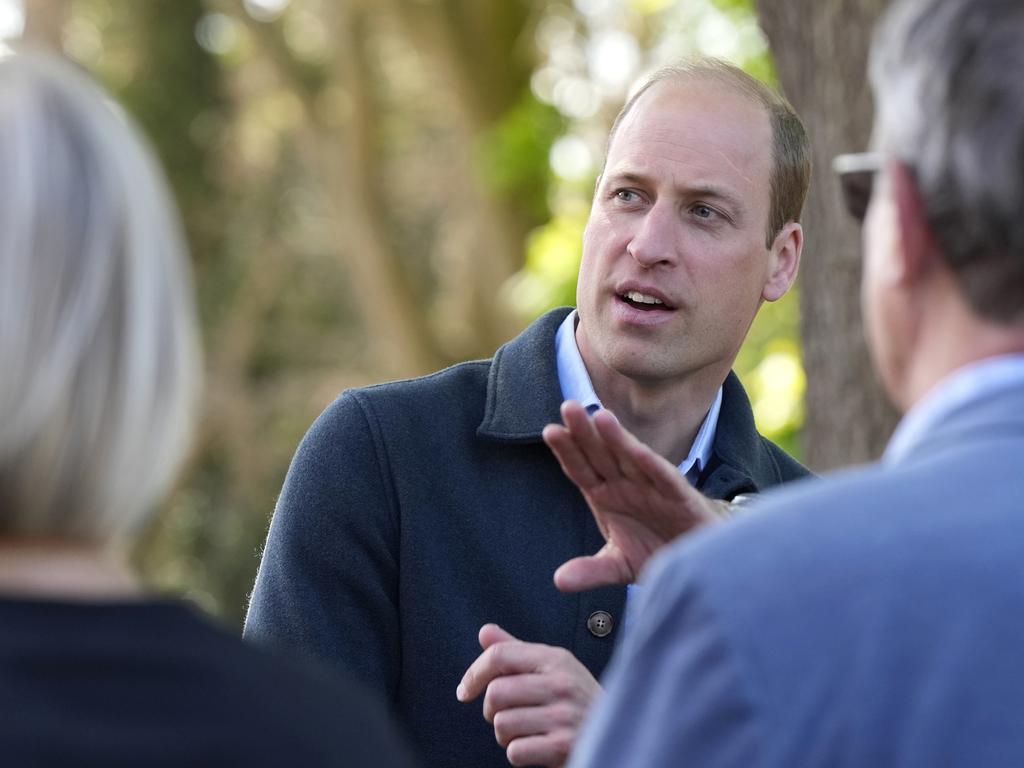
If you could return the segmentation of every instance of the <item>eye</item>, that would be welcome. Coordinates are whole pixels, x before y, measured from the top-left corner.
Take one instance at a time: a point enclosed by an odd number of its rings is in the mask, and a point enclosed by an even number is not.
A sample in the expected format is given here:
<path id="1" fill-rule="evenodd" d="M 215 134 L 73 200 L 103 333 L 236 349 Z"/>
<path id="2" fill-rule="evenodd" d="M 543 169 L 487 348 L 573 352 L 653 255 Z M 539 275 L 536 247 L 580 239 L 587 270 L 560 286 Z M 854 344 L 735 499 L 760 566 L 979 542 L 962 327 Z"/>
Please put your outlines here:
<path id="1" fill-rule="evenodd" d="M 640 202 L 641 199 L 639 194 L 633 190 L 629 189 L 619 189 L 614 192 L 614 198 L 620 202 L 631 204 Z"/>
<path id="2" fill-rule="evenodd" d="M 699 218 L 704 219 L 710 219 L 717 215 L 717 211 L 707 205 L 701 204 L 697 204 L 691 207 L 691 212 Z"/>

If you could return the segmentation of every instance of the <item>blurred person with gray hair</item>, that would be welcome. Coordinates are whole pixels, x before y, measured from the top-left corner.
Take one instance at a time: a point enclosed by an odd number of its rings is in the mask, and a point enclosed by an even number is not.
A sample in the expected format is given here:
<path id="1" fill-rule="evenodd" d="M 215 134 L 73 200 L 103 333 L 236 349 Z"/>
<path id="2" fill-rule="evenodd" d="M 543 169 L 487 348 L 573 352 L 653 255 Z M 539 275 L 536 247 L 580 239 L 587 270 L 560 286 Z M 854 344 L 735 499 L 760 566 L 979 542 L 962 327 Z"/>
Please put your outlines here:
<path id="1" fill-rule="evenodd" d="M 127 119 L 88 78 L 63 61 L 39 54 L 9 54 L 0 59 L 0 168 L 5 184 L 0 203 L 0 537 L 0 750 L 4 764 L 24 766 L 407 765 L 402 747 L 382 709 L 339 681 L 246 645 L 182 601 L 147 596 L 126 563 L 130 542 L 173 480 L 188 446 L 200 385 L 199 342 L 186 252 L 171 200 L 157 166 Z"/>
<path id="2" fill-rule="evenodd" d="M 871 153 L 838 157 L 835 163 L 851 213 L 864 220 L 862 306 L 874 366 L 894 403 L 905 413 L 880 462 L 765 494 L 735 523 L 686 536 L 651 564 L 637 621 L 609 668 L 606 692 L 585 729 L 570 766 L 847 766 L 1024 766 L 1024 475 L 1024 4 L 1018 0 L 898 0 L 875 32 L 869 72 L 877 107 Z M 590 418 L 577 403 L 565 406 L 565 426 L 551 424 L 544 433 L 570 476 L 582 487 L 611 547 L 631 554 L 626 572 L 637 574 L 656 545 L 683 531 L 687 520 L 708 502 L 675 478 L 671 468 L 605 413 Z M 606 583 L 590 561 L 565 566 L 592 584 Z"/>

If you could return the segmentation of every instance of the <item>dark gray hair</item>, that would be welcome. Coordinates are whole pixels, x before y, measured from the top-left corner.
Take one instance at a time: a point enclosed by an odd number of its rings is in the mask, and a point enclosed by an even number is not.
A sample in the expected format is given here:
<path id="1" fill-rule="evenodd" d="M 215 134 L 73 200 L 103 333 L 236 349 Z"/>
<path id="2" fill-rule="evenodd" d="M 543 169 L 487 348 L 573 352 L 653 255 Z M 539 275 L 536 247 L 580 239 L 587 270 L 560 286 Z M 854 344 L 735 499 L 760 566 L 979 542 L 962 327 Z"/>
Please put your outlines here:
<path id="1" fill-rule="evenodd" d="M 635 91 L 616 116 L 610 131 L 607 144 L 609 148 L 620 124 L 642 95 L 654 85 L 665 80 L 712 80 L 761 106 L 769 119 L 772 135 L 772 161 L 770 173 L 770 209 L 766 235 L 766 247 L 770 248 L 777 233 L 789 222 L 798 222 L 809 186 L 811 170 L 811 154 L 809 141 L 802 122 L 787 100 L 774 90 L 734 65 L 712 57 L 694 57 L 660 69 L 648 76 Z"/>
<path id="2" fill-rule="evenodd" d="M 1001 323 L 1020 319 L 1024 313 L 1024 3 L 1020 0 L 902 0 L 891 9 L 877 31 L 870 58 L 870 74 L 877 107 L 874 142 L 876 148 L 905 162 L 913 171 L 931 229 L 968 302 L 979 315 Z"/>
<path id="3" fill-rule="evenodd" d="M 5 188 L 0 200 L 0 442 L 0 536 L 8 538 L 46 537 L 87 543 L 114 542 L 139 522 L 175 475 L 188 442 L 199 382 L 198 343 L 186 251 L 170 196 L 152 156 L 126 118 L 89 79 L 66 62 L 39 54 L 16 54 L 0 58 L 0 168 Z"/>

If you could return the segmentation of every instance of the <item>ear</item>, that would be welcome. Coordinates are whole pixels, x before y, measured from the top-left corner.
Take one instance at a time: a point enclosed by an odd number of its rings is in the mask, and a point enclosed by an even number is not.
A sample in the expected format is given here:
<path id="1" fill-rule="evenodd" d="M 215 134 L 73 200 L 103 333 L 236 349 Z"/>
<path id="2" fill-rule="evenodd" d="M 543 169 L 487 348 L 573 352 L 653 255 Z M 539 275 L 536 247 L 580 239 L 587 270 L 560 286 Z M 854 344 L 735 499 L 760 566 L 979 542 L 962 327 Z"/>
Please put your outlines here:
<path id="1" fill-rule="evenodd" d="M 938 263 L 938 250 L 924 211 L 924 207 L 914 175 L 910 168 L 900 161 L 891 160 L 886 168 L 891 200 L 895 208 L 897 223 L 898 253 L 894 254 L 896 276 L 900 281 L 915 280 L 927 272 Z"/>
<path id="2" fill-rule="evenodd" d="M 762 291 L 762 299 L 773 302 L 785 295 L 795 282 L 799 267 L 803 244 L 802 226 L 796 222 L 789 222 L 777 233 L 770 250 L 770 273 Z"/>

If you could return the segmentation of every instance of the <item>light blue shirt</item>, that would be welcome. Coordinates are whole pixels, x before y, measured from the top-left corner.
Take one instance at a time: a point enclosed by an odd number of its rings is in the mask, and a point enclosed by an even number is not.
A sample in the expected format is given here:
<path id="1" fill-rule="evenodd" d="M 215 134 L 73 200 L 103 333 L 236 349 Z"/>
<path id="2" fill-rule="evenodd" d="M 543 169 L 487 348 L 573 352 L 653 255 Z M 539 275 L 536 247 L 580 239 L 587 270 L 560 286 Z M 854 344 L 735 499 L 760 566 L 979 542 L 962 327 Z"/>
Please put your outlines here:
<path id="1" fill-rule="evenodd" d="M 991 358 L 964 366 L 952 373 L 938 384 L 903 417 L 890 440 L 883 457 L 885 463 L 895 463 L 907 458 L 926 434 L 938 423 L 967 403 L 987 397 L 1004 389 L 1019 387 L 1024 378 L 1024 354 L 1013 354 Z"/>
<path id="2" fill-rule="evenodd" d="M 575 310 L 567 316 L 558 329 L 555 339 L 557 370 L 563 400 L 577 400 L 592 414 L 603 407 L 596 393 L 576 342 L 575 329 L 577 314 Z M 688 454 L 678 466 L 680 472 L 691 484 L 695 484 L 711 457 L 722 400 L 722 387 L 719 387 L 717 394 L 697 434 Z M 635 584 L 627 586 L 627 607 L 624 628 L 630 624 L 631 606 L 636 603 L 635 596 L 639 587 Z"/>

